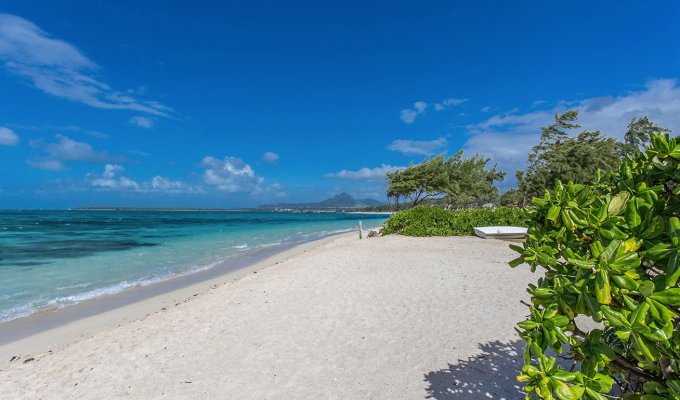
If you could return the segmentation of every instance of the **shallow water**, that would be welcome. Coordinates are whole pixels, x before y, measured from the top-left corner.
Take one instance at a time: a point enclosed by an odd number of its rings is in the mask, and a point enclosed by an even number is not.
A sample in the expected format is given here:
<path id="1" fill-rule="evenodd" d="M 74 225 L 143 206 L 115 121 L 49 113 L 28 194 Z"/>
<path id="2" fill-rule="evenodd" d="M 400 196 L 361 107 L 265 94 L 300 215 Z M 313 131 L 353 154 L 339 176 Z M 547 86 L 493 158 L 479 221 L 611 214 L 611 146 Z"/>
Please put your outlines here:
<path id="1" fill-rule="evenodd" d="M 385 215 L 330 213 L 305 213 L 238 211 L 85 211 L 78 210 L 38 211 L 0 210 L 0 322 L 4 322 L 50 308 L 61 307 L 104 295 L 117 293 L 132 287 L 142 286 L 210 268 L 220 262 L 264 247 L 305 241 L 356 228 L 359 220 L 363 221 L 365 227 L 376 227 L 384 221 Z"/>

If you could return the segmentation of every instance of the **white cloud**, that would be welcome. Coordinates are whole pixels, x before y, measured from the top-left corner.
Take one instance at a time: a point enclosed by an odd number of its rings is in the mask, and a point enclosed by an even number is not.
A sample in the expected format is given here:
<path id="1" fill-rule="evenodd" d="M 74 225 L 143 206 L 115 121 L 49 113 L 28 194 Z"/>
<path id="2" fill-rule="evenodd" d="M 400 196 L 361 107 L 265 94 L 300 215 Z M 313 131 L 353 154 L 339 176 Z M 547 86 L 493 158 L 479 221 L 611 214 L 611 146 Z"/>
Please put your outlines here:
<path id="1" fill-rule="evenodd" d="M 163 177 L 159 175 L 154 177 L 151 181 L 151 187 L 156 190 L 162 190 L 167 191 L 183 189 L 184 185 L 181 181 L 174 181 L 170 179 Z"/>
<path id="2" fill-rule="evenodd" d="M 131 124 L 141 128 L 145 128 L 148 129 L 153 127 L 154 125 L 154 121 L 150 118 L 142 116 L 133 116 L 127 121 Z"/>
<path id="3" fill-rule="evenodd" d="M 424 102 L 422 101 L 418 101 L 414 103 L 414 108 L 417 113 L 423 113 L 426 109 L 428 105 Z"/>
<path id="4" fill-rule="evenodd" d="M 107 163 L 125 161 L 125 159 L 110 156 L 107 152 L 94 150 L 90 144 L 74 140 L 64 135 L 58 134 L 54 137 L 58 140 L 53 143 L 49 143 L 45 144 L 42 140 L 32 141 L 31 145 L 35 147 L 42 148 L 48 155 L 44 157 L 38 157 L 27 160 L 27 164 L 35 168 L 56 171 L 66 170 L 64 163 L 65 162 Z"/>
<path id="5" fill-rule="evenodd" d="M 0 61 L 7 70 L 26 79 L 37 88 L 48 94 L 102 109 L 123 109 L 137 111 L 159 116 L 168 116 L 173 112 L 171 108 L 154 101 L 140 100 L 130 95 L 135 92 L 126 91 L 122 92 L 115 90 L 98 78 L 99 66 L 82 53 L 79 49 L 67 42 L 53 37 L 28 20 L 14 15 L 0 13 Z"/>
<path id="6" fill-rule="evenodd" d="M 50 158 L 62 161 L 89 162 L 94 163 L 99 163 L 115 161 L 114 157 L 112 157 L 104 151 L 99 152 L 94 150 L 90 144 L 74 140 L 64 135 L 58 134 L 54 136 L 58 142 L 46 144 L 44 148 L 49 155 Z"/>
<path id="7" fill-rule="evenodd" d="M 188 185 L 180 181 L 174 180 L 158 175 L 154 176 L 150 181 L 138 181 L 121 174 L 126 170 L 121 165 L 113 164 L 105 164 L 102 174 L 90 173 L 86 175 L 86 182 L 92 187 L 103 190 L 143 193 L 160 193 L 189 194 L 206 193 L 201 187 Z"/>
<path id="8" fill-rule="evenodd" d="M 401 120 L 405 123 L 410 124 L 414 122 L 416 118 L 424 114 L 429 107 L 428 103 L 422 101 L 418 101 L 413 104 L 413 108 L 409 108 L 401 110 L 400 115 Z M 434 104 L 433 109 L 438 112 L 442 111 L 448 108 L 457 106 L 465 103 L 469 99 L 448 98 Z"/>
<path id="9" fill-rule="evenodd" d="M 26 160 L 27 164 L 32 167 L 38 169 L 57 172 L 59 171 L 63 171 L 66 169 L 64 165 L 60 161 L 51 159 L 42 159 L 36 158 L 38 159 L 30 159 Z"/>
<path id="10" fill-rule="evenodd" d="M 388 147 L 387 149 L 409 155 L 430 155 L 443 148 L 447 145 L 447 140 L 442 137 L 437 139 L 428 141 L 402 140 L 394 140 Z"/>
<path id="11" fill-rule="evenodd" d="M 416 101 L 413 105 L 413 109 L 405 109 L 401 110 L 400 115 L 401 120 L 406 123 L 409 124 L 413 123 L 418 116 L 424 113 L 428 106 L 426 102 L 420 101 Z"/>
<path id="12" fill-rule="evenodd" d="M 105 178 L 111 178 L 115 177 L 116 174 L 124 171 L 124 169 L 122 166 L 118 165 L 110 164 L 106 164 L 108 165 L 105 165 L 104 171 L 101 175 Z"/>
<path id="13" fill-rule="evenodd" d="M 246 163 L 242 160 L 236 157 L 226 157 L 223 159 L 217 159 L 211 156 L 205 156 L 201 164 L 205 169 L 203 175 L 203 180 L 205 184 L 215 187 L 217 190 L 230 193 L 235 193 L 239 192 L 246 193 L 256 193 L 262 190 L 261 186 L 264 182 L 264 178 L 257 176 L 251 166 Z"/>
<path id="14" fill-rule="evenodd" d="M 371 180 L 384 179 L 387 173 L 404 167 L 400 167 L 383 164 L 380 167 L 370 168 L 365 167 L 358 170 L 342 170 L 336 173 L 328 173 L 323 176 L 327 178 L 334 178 L 356 180 Z"/>
<path id="15" fill-rule="evenodd" d="M 10 146 L 14 146 L 18 144 L 19 140 L 18 135 L 8 128 L 0 126 L 0 145 Z"/>
<path id="16" fill-rule="evenodd" d="M 413 123 L 419 114 L 416 110 L 408 109 L 402 109 L 400 113 L 400 117 L 403 122 L 409 124 Z"/>
<path id="17" fill-rule="evenodd" d="M 98 177 L 93 178 L 90 184 L 94 187 L 118 190 L 126 190 L 137 191 L 140 187 L 137 182 L 127 177 L 126 176 L 117 176 L 125 170 L 122 166 L 114 164 L 106 164 L 103 173 Z"/>
<path id="18" fill-rule="evenodd" d="M 278 154 L 273 152 L 265 152 L 261 157 L 264 162 L 272 164 L 277 162 L 280 158 Z"/>
<path id="19" fill-rule="evenodd" d="M 435 103 L 434 107 L 435 111 L 442 111 L 448 108 L 457 106 L 462 104 L 469 100 L 469 99 L 448 98 L 438 103 Z"/>
<path id="20" fill-rule="evenodd" d="M 491 107 L 490 106 L 486 106 L 480 109 L 482 110 L 479 110 L 483 113 L 486 113 L 490 111 L 491 111 Z"/>
<path id="21" fill-rule="evenodd" d="M 466 150 L 481 153 L 492 158 L 494 162 L 498 162 L 500 168 L 508 173 L 506 180 L 514 183 L 514 170 L 525 168 L 528 154 L 533 146 L 539 143 L 540 135 L 540 128 L 553 123 L 555 114 L 571 109 L 579 109 L 579 122 L 586 130 L 599 130 L 609 136 L 622 139 L 628 124 L 633 117 L 647 116 L 656 123 L 669 128 L 676 132 L 680 131 L 680 88 L 676 80 L 668 79 L 650 80 L 644 88 L 617 96 L 597 97 L 561 102 L 556 106 L 548 110 L 541 110 L 520 114 L 516 109 L 508 113 L 495 115 L 482 122 L 468 126 L 469 138 L 465 145 Z"/>
<path id="22" fill-rule="evenodd" d="M 132 154 L 145 157 L 151 156 L 152 154 L 147 152 L 136 150 L 128 150 L 127 152 L 131 154 Z"/>

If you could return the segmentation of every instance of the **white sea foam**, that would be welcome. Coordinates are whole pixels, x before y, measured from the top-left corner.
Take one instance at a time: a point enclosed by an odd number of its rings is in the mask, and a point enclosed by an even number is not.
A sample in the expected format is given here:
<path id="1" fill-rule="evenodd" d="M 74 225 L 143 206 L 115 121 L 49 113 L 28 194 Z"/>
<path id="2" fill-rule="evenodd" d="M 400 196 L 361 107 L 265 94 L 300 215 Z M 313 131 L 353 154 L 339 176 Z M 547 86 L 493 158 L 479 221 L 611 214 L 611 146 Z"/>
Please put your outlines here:
<path id="1" fill-rule="evenodd" d="M 80 288 L 87 287 L 92 285 L 92 283 L 89 283 L 85 282 L 83 283 L 76 284 L 72 285 L 70 285 L 58 287 L 57 286 L 56 290 L 67 290 Z"/>

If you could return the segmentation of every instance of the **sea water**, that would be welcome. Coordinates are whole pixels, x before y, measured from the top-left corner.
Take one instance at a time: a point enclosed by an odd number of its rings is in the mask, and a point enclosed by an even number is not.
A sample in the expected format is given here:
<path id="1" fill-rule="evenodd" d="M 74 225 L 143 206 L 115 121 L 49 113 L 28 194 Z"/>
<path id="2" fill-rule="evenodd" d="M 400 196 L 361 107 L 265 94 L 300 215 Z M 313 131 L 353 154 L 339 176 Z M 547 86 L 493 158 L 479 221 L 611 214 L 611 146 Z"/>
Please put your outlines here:
<path id="1" fill-rule="evenodd" d="M 43 310 L 62 307 L 98 297 L 117 293 L 133 287 L 142 286 L 211 268 L 221 262 L 270 246 L 282 246 L 306 241 L 357 228 L 358 221 L 362 220 L 365 227 L 377 227 L 385 220 L 386 215 L 340 213 L 307 213 L 252 211 L 191 211 L 39 210 L 0 210 L 0 322 L 5 322 Z"/>

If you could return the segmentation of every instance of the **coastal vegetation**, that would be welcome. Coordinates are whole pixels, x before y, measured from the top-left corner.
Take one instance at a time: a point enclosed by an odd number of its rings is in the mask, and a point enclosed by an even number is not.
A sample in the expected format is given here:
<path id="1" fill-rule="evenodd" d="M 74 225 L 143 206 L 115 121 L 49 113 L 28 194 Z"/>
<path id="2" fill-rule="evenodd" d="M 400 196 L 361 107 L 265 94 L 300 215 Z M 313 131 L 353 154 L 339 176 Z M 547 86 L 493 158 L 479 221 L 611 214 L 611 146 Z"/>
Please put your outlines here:
<path id="1" fill-rule="evenodd" d="M 649 120 L 633 120 L 619 157 L 625 157 L 612 172 L 592 174 L 596 177 L 590 184 L 557 182 L 551 191 L 534 200 L 528 214 L 531 221 L 527 238 L 522 246 L 511 246 L 521 255 L 509 265 L 528 264 L 533 271 L 540 268 L 543 273 L 537 282 L 528 286 L 531 301 L 528 318 L 519 324 L 519 335 L 527 343 L 523 367 L 517 380 L 525 383 L 528 399 L 606 399 L 616 383 L 624 399 L 656 400 L 680 398 L 680 289 L 678 285 L 680 274 L 680 138 L 671 139 L 663 128 L 648 136 Z M 544 133 L 550 146 L 540 145 L 520 186 L 525 196 L 535 193 L 546 181 L 548 166 L 565 158 L 541 155 L 564 146 L 571 148 L 576 144 L 557 131 L 574 123 L 575 113 L 557 118 L 555 127 Z M 613 151 L 615 143 L 590 132 L 583 135 L 592 151 L 583 154 L 587 159 L 601 166 L 614 162 Z M 576 169 L 577 174 L 553 175 L 558 179 L 586 180 L 588 171 Z M 571 368 L 562 369 L 550 350 L 571 361 Z M 637 147 L 649 145 L 645 152 L 638 152 Z M 611 153 L 595 155 L 596 148 Z M 597 325 L 583 323 L 584 318 L 594 321 Z"/>
<path id="2" fill-rule="evenodd" d="M 569 133 L 582 127 L 578 122 L 578 110 L 571 110 L 555 116 L 554 123 L 542 128 L 540 140 L 528 156 L 528 168 L 516 172 L 518 190 L 509 192 L 501 199 L 507 205 L 513 203 L 520 206 L 530 205 L 532 197 L 542 197 L 546 191 L 551 191 L 556 180 L 581 184 L 589 184 L 598 170 L 605 171 L 616 169 L 620 162 L 628 155 L 632 155 L 649 144 L 649 139 L 652 132 L 668 133 L 668 129 L 658 126 L 646 117 L 632 119 L 624 136 L 624 141 L 620 142 L 613 138 L 604 136 L 600 131 L 583 130 L 574 136 Z"/>
<path id="3" fill-rule="evenodd" d="M 578 121 L 578 110 L 571 110 L 556 115 L 553 123 L 541 129 L 540 140 L 528 156 L 528 168 L 516 172 L 518 186 L 500 195 L 494 184 L 503 180 L 505 173 L 498 171 L 497 166 L 488 167 L 489 159 L 478 155 L 465 159 L 461 151 L 448 158 L 445 153 L 387 174 L 387 197 L 394 200 L 394 204 L 371 207 L 369 211 L 381 211 L 392 210 L 401 212 L 387 220 L 385 233 L 396 233 L 417 236 L 474 234 L 470 226 L 501 225 L 523 225 L 521 218 L 514 218 L 521 213 L 515 212 L 511 218 L 506 218 L 504 207 L 515 207 L 524 208 L 531 205 L 531 199 L 553 192 L 555 181 L 589 184 L 599 171 L 610 171 L 616 169 L 623 159 L 634 156 L 650 144 L 652 132 L 667 134 L 669 130 L 657 125 L 646 117 L 634 118 L 630 121 L 622 142 L 604 135 L 599 131 L 584 130 L 573 136 L 572 131 L 582 128 Z M 459 213 L 450 214 L 434 210 L 400 211 L 424 205 L 448 209 L 462 209 Z M 502 207 L 494 211 L 479 209 L 484 204 Z"/>
<path id="4" fill-rule="evenodd" d="M 384 225 L 383 234 L 397 234 L 409 236 L 457 236 L 472 235 L 474 226 L 499 225 L 523 225 L 525 216 L 523 209 L 502 207 L 494 209 L 486 208 L 459 210 L 447 210 L 439 207 L 423 206 L 419 206 L 403 211 L 394 215 L 386 221 Z"/>
<path id="5" fill-rule="evenodd" d="M 409 198 L 412 207 L 418 206 L 429 199 L 440 199 L 449 207 L 455 203 L 472 202 L 485 202 L 495 199 L 498 195 L 498 190 L 494 184 L 503 180 L 505 173 L 498 171 L 496 165 L 488 169 L 487 165 L 490 160 L 477 154 L 467 159 L 463 158 L 463 150 L 449 157 L 444 153 L 424 160 L 417 164 L 413 164 L 406 168 L 397 170 L 387 173 L 387 198 L 395 198 L 395 205 L 398 209 L 400 198 Z"/>

